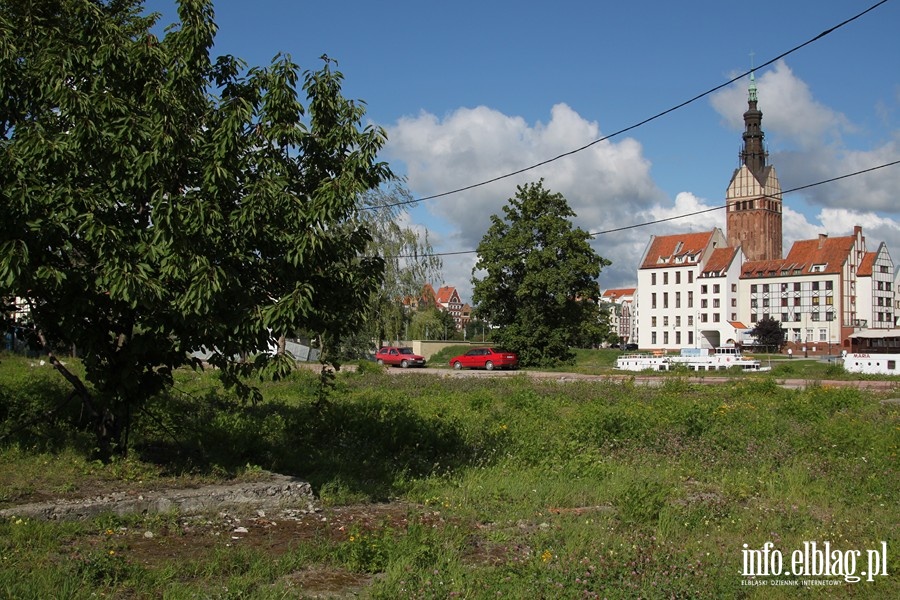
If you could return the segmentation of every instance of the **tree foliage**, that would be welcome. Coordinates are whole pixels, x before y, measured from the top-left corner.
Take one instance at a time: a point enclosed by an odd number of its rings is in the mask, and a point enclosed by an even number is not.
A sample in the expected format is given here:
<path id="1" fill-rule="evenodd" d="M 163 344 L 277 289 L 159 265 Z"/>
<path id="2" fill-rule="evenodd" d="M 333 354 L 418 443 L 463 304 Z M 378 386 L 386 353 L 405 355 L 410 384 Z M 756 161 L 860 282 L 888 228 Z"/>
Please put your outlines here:
<path id="1" fill-rule="evenodd" d="M 757 340 L 758 344 L 764 347 L 768 350 L 780 351 L 786 342 L 785 333 L 780 322 L 768 316 L 763 316 L 757 323 L 750 333 Z"/>
<path id="2" fill-rule="evenodd" d="M 362 222 L 372 234 L 369 252 L 384 260 L 384 275 L 379 285 L 369 298 L 365 330 L 369 341 L 399 340 L 406 332 L 413 316 L 402 305 L 405 299 L 418 297 L 427 282 L 440 279 L 442 264 L 440 257 L 435 256 L 426 231 L 418 231 L 407 224 L 407 207 L 413 203 L 409 190 L 398 182 L 369 191 L 363 198 L 364 209 L 361 213 Z"/>
<path id="3" fill-rule="evenodd" d="M 262 354 L 252 366 L 233 359 L 266 351 L 279 335 L 303 327 L 327 339 L 335 339 L 359 326 L 361 308 L 378 283 L 384 264 L 380 258 L 362 258 L 371 238 L 366 228 L 355 221 L 360 195 L 393 177 L 388 167 L 375 159 L 386 138 L 382 129 L 363 125 L 364 107 L 341 96 L 342 76 L 327 57 L 318 71 L 302 71 L 286 56 L 277 57 L 269 67 L 249 69 L 234 56 L 210 57 L 216 28 L 210 0 L 178 0 L 179 21 L 161 40 L 152 34 L 156 16 L 142 16 L 140 0 L 62 0 L 55 2 L 4 0 L 0 6 L 0 296 L 25 298 L 44 351 L 75 345 L 84 359 L 88 387 L 56 360 L 56 367 L 73 383 L 95 422 L 101 446 L 123 442 L 129 415 L 145 398 L 171 383 L 171 369 L 185 363 L 190 352 L 206 349 L 227 381 L 238 386 L 251 366 L 282 374 L 287 364 Z"/>
<path id="4" fill-rule="evenodd" d="M 494 343 L 519 354 L 522 365 L 548 365 L 572 359 L 570 347 L 584 343 L 584 331 L 599 331 L 597 303 L 600 295 L 597 279 L 602 268 L 611 263 L 596 254 L 589 244 L 590 235 L 570 222 L 575 215 L 562 195 L 545 190 L 541 181 L 517 187 L 517 193 L 504 208 L 504 218 L 492 214 L 490 227 L 478 246 L 478 260 L 473 271 L 473 295 L 477 316 L 500 328 L 493 335 Z M 482 279 L 474 276 L 479 271 L 485 272 Z"/>

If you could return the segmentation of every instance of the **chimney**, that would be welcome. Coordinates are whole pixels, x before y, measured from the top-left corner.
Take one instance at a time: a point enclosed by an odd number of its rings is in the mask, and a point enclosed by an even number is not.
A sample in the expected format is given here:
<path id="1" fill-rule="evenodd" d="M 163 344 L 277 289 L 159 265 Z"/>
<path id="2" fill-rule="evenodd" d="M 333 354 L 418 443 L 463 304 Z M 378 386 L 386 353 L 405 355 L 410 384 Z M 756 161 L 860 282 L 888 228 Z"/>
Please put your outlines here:
<path id="1" fill-rule="evenodd" d="M 828 235 L 826 234 L 820 233 L 818 236 L 818 249 L 822 249 L 826 240 L 827 240 Z"/>

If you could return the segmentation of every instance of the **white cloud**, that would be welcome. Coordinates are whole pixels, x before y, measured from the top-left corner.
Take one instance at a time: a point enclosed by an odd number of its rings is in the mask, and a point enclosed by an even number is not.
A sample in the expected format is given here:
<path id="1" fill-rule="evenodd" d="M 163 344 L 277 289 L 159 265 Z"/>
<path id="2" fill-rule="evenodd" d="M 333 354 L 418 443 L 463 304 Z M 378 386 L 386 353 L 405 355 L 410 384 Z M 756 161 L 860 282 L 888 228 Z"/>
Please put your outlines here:
<path id="1" fill-rule="evenodd" d="M 778 142 L 814 150 L 820 149 L 823 141 L 838 141 L 842 132 L 852 132 L 854 128 L 846 116 L 823 105 L 814 99 L 809 86 L 795 75 L 788 65 L 783 60 L 775 63 L 774 67 L 757 77 L 758 107 L 763 113 L 763 128 L 770 142 L 774 137 Z M 730 129 L 741 132 L 744 128 L 743 114 L 747 109 L 747 84 L 736 83 L 712 95 L 709 101 Z"/>
<path id="2" fill-rule="evenodd" d="M 763 126 L 770 155 L 769 162 L 775 166 L 784 189 L 788 190 L 870 169 L 898 160 L 900 156 L 900 131 L 887 134 L 891 139 L 877 147 L 858 150 L 847 147 L 844 136 L 857 132 L 857 128 L 846 116 L 816 101 L 808 85 L 795 75 L 784 61 L 778 61 L 773 68 L 763 73 L 757 80 L 759 107 L 763 113 Z M 838 208 L 852 206 L 858 209 L 900 214 L 900 205 L 897 201 L 897 191 L 900 187 L 900 166 L 894 166 L 805 189 L 799 192 L 809 205 Z M 747 85 L 733 85 L 711 96 L 710 103 L 730 128 L 736 131 L 743 130 L 743 113 L 747 105 Z M 880 114 L 886 110 L 877 106 L 872 109 Z M 791 199 L 789 195 L 785 200 L 789 205 Z"/>
<path id="3" fill-rule="evenodd" d="M 716 226 L 725 231 L 723 211 L 700 212 L 721 205 L 723 199 L 707 200 L 684 190 L 671 201 L 651 177 L 651 165 L 640 142 L 631 137 L 593 143 L 604 135 L 598 123 L 586 120 L 563 102 L 551 108 L 549 122 L 531 123 L 484 106 L 457 109 L 441 118 L 426 112 L 402 119 L 389 129 L 389 159 L 404 162 L 409 185 L 418 197 L 454 190 L 502 176 L 583 147 L 587 148 L 523 173 L 426 202 L 416 218 L 440 225 L 440 234 L 430 237 L 437 251 L 474 250 L 488 228 L 490 214 L 502 215 L 502 208 L 517 186 L 543 178 L 546 189 L 563 194 L 577 216 L 576 225 L 597 235 L 592 243 L 598 254 L 614 262 L 601 273 L 601 286 L 611 288 L 636 282 L 636 268 L 651 236 L 687 231 L 707 231 Z M 785 191 L 898 160 L 900 156 L 900 132 L 888 132 L 883 145 L 853 150 L 844 144 L 857 131 L 850 119 L 816 100 L 810 87 L 782 61 L 758 76 L 759 102 L 771 158 Z M 900 166 L 893 166 L 785 195 L 783 231 L 785 253 L 796 240 L 814 238 L 817 234 L 848 235 L 855 224 L 862 225 L 871 250 L 882 241 L 900 250 L 900 204 L 896 200 L 900 184 Z M 742 116 L 747 107 L 747 83 L 730 86 L 712 96 L 710 102 L 731 130 L 743 131 Z M 445 283 L 457 286 L 466 300 L 471 300 L 471 271 L 476 259 L 474 253 L 443 257 Z M 645 227 L 617 229 L 696 212 L 701 213 Z"/>
<path id="4" fill-rule="evenodd" d="M 557 104 L 552 108 L 549 122 L 530 125 L 518 117 L 511 117 L 486 107 L 461 108 L 441 119 L 427 113 L 402 119 L 389 129 L 388 156 L 405 162 L 409 186 L 421 196 L 453 190 L 519 170 L 590 144 L 603 136 L 597 123 L 587 121 L 565 104 Z M 513 177 L 427 202 L 428 209 L 434 217 L 450 224 L 455 233 L 442 240 L 441 249 L 447 251 L 474 249 L 488 228 L 490 214 L 500 215 L 507 199 L 515 195 L 516 186 L 543 178 L 546 189 L 563 194 L 577 216 L 576 225 L 590 232 L 598 232 L 636 223 L 641 212 L 665 200 L 650 176 L 650 163 L 642 154 L 642 147 L 635 139 L 625 138 L 620 140 L 599 142 L 582 151 Z M 594 242 L 598 253 L 618 265 L 627 265 L 634 279 L 634 267 L 647 238 L 646 232 L 638 235 L 640 249 L 635 257 L 635 243 L 621 243 L 634 238 L 634 234 L 601 236 Z M 474 255 L 444 257 L 445 280 L 468 293 Z"/>

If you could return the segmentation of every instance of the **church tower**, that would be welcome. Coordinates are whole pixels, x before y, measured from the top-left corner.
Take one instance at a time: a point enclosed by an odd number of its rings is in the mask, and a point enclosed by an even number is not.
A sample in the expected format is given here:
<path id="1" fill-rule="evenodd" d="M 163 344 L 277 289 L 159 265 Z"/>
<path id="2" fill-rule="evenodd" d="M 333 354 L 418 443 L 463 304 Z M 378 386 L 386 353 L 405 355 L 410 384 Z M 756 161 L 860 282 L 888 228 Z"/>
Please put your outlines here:
<path id="1" fill-rule="evenodd" d="M 780 260 L 782 256 L 782 198 L 781 187 L 773 166 L 767 164 L 768 155 L 764 147 L 764 134 L 761 127 L 762 113 L 757 106 L 757 91 L 754 75 L 751 71 L 749 91 L 748 109 L 744 114 L 745 130 L 743 134 L 743 147 L 740 153 L 740 165 L 734 172 L 726 193 L 726 235 L 729 248 L 741 246 L 744 255 L 748 261 L 767 260 Z"/>

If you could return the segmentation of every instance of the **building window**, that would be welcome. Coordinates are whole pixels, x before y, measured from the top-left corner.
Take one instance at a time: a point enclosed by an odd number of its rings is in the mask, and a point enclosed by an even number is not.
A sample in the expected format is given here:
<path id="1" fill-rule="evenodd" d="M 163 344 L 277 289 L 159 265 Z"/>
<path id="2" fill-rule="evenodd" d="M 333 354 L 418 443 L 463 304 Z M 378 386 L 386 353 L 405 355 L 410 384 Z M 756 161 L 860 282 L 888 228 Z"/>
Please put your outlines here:
<path id="1" fill-rule="evenodd" d="M 680 345 L 681 343 L 681 332 L 679 331 L 678 330 L 675 334 L 675 341 L 676 345 Z"/>
<path id="2" fill-rule="evenodd" d="M 663 308 L 668 308 L 668 292 L 664 292 L 663 295 Z"/>
<path id="3" fill-rule="evenodd" d="M 781 299 L 781 306 L 785 307 L 788 306 L 788 298 L 784 297 L 782 298 Z"/>
<path id="4" fill-rule="evenodd" d="M 703 284 L 705 285 L 701 285 L 701 291 L 700 289 L 701 294 L 707 294 L 708 290 L 707 289 L 707 285 Z"/>
<path id="5" fill-rule="evenodd" d="M 737 307 L 737 299 L 735 298 L 731 298 L 731 307 Z"/>
<path id="6" fill-rule="evenodd" d="M 657 274 L 655 273 L 651 273 L 651 285 L 653 285 L 655 286 L 657 282 Z"/>
<path id="7" fill-rule="evenodd" d="M 663 334 L 663 343 L 664 345 L 668 345 L 669 341 L 669 333 L 668 331 L 664 331 Z"/>
<path id="8" fill-rule="evenodd" d="M 832 290 L 833 288 L 833 282 L 830 280 L 829 280 L 825 282 L 825 289 L 828 290 Z"/>
<path id="9" fill-rule="evenodd" d="M 783 322 L 787 322 L 788 320 L 788 313 L 782 313 L 781 316 L 781 321 Z"/>
<path id="10" fill-rule="evenodd" d="M 731 291 L 732 293 L 736 293 L 737 291 L 737 284 L 731 284 Z"/>
<path id="11" fill-rule="evenodd" d="M 688 302 L 687 307 L 692 309 L 693 305 L 693 291 L 688 291 Z"/>
<path id="12" fill-rule="evenodd" d="M 752 284 L 751 287 L 751 293 L 757 293 L 757 284 Z"/>
<path id="13" fill-rule="evenodd" d="M 675 292 L 675 308 L 680 308 L 681 306 L 681 293 L 679 292 Z"/>
<path id="14" fill-rule="evenodd" d="M 669 323 L 669 317 L 667 316 L 663 316 L 663 325 L 664 327 L 668 327 Z"/>
<path id="15" fill-rule="evenodd" d="M 701 299 L 700 303 L 700 307 L 705 309 L 706 307 L 707 309 L 707 299 Z"/>
<path id="16" fill-rule="evenodd" d="M 655 328 L 657 325 L 657 318 L 656 316 L 652 316 L 651 319 L 651 326 Z"/>
<path id="17" fill-rule="evenodd" d="M 700 322 L 704 323 L 708 322 L 707 315 L 707 313 L 701 313 L 700 316 Z"/>
<path id="18" fill-rule="evenodd" d="M 663 275 L 663 285 L 668 285 L 669 281 L 668 272 L 664 272 Z"/>
<path id="19" fill-rule="evenodd" d="M 732 321 L 736 321 L 737 319 L 737 313 L 731 313 L 731 319 Z"/>
<path id="20" fill-rule="evenodd" d="M 652 333 L 651 331 L 651 344 L 655 346 L 657 343 L 657 332 L 653 331 Z"/>
<path id="21" fill-rule="evenodd" d="M 651 304 L 653 309 L 657 308 L 657 294 L 652 292 L 651 297 Z"/>
<path id="22" fill-rule="evenodd" d="M 682 272 L 678 271 L 675 274 L 675 282 L 676 284 L 680 284 L 681 282 L 681 273 Z"/>
<path id="23" fill-rule="evenodd" d="M 687 324 L 690 328 L 691 327 L 694 325 L 694 319 L 693 315 L 689 315 L 687 318 Z"/>
<path id="24" fill-rule="evenodd" d="M 693 283 L 693 271 L 689 271 L 688 274 L 688 283 Z"/>
<path id="25" fill-rule="evenodd" d="M 675 319 L 675 325 L 676 327 L 680 327 L 681 325 L 681 316 L 676 316 Z"/>
<path id="26" fill-rule="evenodd" d="M 823 328 L 819 328 L 819 341 L 823 341 L 824 342 L 828 340 L 827 333 L 827 329 Z"/>
<path id="27" fill-rule="evenodd" d="M 801 283 L 799 282 L 795 282 L 794 284 L 794 288 L 793 288 L 795 292 L 799 292 L 801 289 Z"/>
<path id="28" fill-rule="evenodd" d="M 757 323 L 758 321 L 758 314 L 756 313 L 751 313 L 750 319 L 752 323 Z"/>
<path id="29" fill-rule="evenodd" d="M 714 298 L 713 301 L 713 308 L 719 308 L 720 306 L 720 299 L 718 298 Z"/>
<path id="30" fill-rule="evenodd" d="M 713 322 L 717 322 L 716 323 L 720 322 L 720 313 L 713 313 Z"/>
<path id="31" fill-rule="evenodd" d="M 694 344 L 694 340 L 693 331 L 688 331 L 688 345 L 691 346 Z"/>

